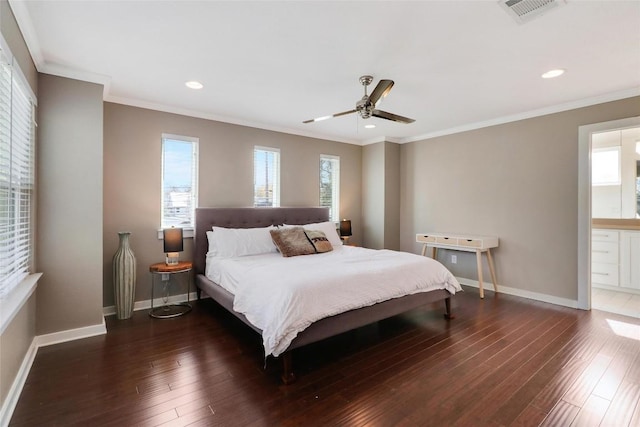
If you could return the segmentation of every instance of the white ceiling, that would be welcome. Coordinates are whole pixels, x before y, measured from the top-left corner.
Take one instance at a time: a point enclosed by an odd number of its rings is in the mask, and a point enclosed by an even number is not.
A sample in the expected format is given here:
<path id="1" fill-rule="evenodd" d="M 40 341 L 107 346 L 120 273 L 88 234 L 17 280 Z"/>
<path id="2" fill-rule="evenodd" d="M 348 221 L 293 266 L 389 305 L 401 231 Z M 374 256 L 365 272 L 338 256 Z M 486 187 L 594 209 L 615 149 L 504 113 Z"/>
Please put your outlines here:
<path id="1" fill-rule="evenodd" d="M 640 1 L 571 1 L 525 24 L 518 24 L 494 1 L 350 1 L 226 1 L 9 1 L 40 72 L 105 83 L 104 100 L 298 134 L 359 144 L 384 140 L 405 142 L 636 95 L 640 94 Z M 375 118 L 364 120 L 354 114 L 311 124 L 301 124 L 307 119 L 352 109 L 364 92 L 357 79 L 364 74 L 374 75 L 373 87 L 381 77 L 395 80 L 395 86 L 378 108 L 417 120 L 412 124 L 401 124 Z M 568 70 L 559 78 L 547 80 L 539 76 L 554 67 Z M 185 88 L 184 81 L 199 80 L 206 86 L 200 92 Z M 376 129 L 364 129 L 364 123 L 376 123 Z"/>

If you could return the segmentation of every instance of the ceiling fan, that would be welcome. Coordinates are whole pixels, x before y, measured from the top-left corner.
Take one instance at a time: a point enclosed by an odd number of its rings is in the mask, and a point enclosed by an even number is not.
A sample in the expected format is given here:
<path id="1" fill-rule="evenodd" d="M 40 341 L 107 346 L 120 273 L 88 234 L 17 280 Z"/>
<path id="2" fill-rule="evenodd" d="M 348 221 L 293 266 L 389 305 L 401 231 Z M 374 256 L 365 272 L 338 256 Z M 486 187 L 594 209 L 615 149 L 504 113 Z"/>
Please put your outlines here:
<path id="1" fill-rule="evenodd" d="M 376 117 L 401 123 L 412 123 L 416 120 L 377 109 L 376 106 L 391 90 L 394 84 L 394 80 L 380 80 L 370 95 L 367 95 L 367 87 L 373 81 L 373 77 L 369 75 L 364 75 L 359 78 L 360 83 L 364 86 L 364 95 L 356 104 L 355 109 L 313 119 L 303 121 L 303 123 L 311 123 L 345 115 L 357 112 L 361 118 L 366 119 L 372 117 Z"/>

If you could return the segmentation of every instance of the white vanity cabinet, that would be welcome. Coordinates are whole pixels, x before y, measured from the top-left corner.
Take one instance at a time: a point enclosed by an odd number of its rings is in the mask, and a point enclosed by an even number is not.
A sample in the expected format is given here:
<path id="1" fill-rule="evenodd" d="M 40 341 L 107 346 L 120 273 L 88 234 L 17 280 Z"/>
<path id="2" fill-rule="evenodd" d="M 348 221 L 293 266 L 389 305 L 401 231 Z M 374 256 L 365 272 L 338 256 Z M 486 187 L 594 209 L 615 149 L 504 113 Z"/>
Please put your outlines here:
<path id="1" fill-rule="evenodd" d="M 622 230 L 620 233 L 620 281 L 619 286 L 622 288 L 627 288 L 640 291 L 640 231 L 632 231 Z"/>
<path id="2" fill-rule="evenodd" d="M 594 229 L 592 231 L 592 257 L 591 280 L 593 286 L 603 285 L 608 286 L 619 286 L 619 248 L 620 246 L 619 231 L 608 229 Z"/>
<path id="3" fill-rule="evenodd" d="M 610 289 L 614 288 L 635 293 L 640 293 L 640 231 L 592 228 L 592 261 L 591 276 L 592 286 Z"/>

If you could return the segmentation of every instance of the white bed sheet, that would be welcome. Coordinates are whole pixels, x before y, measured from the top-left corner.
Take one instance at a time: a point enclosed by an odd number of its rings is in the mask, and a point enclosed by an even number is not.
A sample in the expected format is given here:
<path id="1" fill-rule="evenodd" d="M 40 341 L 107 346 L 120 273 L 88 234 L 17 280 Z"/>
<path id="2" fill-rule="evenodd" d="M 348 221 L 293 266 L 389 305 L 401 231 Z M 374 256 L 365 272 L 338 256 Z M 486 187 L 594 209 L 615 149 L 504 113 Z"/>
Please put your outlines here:
<path id="1" fill-rule="evenodd" d="M 207 258 L 206 274 L 208 278 L 234 294 L 234 310 L 245 315 L 252 324 L 263 331 L 263 342 L 266 356 L 271 355 L 277 356 L 285 351 L 295 336 L 314 322 L 323 318 L 406 295 L 446 288 L 452 294 L 462 290 L 458 282 L 448 269 L 433 259 L 409 253 L 386 250 L 376 250 L 347 246 L 341 246 L 328 253 L 285 258 L 278 253 L 273 253 L 233 258 Z"/>

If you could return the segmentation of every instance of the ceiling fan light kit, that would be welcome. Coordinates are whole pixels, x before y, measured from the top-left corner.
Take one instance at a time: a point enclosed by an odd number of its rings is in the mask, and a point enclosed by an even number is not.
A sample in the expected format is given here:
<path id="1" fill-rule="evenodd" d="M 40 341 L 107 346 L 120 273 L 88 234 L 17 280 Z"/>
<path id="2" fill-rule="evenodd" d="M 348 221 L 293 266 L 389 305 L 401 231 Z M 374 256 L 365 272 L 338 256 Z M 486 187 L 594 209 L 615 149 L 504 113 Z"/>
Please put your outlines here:
<path id="1" fill-rule="evenodd" d="M 405 117 L 377 109 L 376 107 L 382 99 L 388 95 L 394 84 L 393 80 L 384 79 L 380 80 L 370 95 L 367 94 L 367 87 L 373 82 L 373 77 L 369 75 L 364 75 L 359 78 L 360 83 L 364 86 L 364 95 L 356 104 L 355 109 L 342 112 L 331 115 L 303 121 L 303 123 L 311 123 L 345 115 L 357 112 L 362 119 L 368 119 L 371 117 L 376 117 L 400 123 L 412 123 L 416 120 Z"/>

